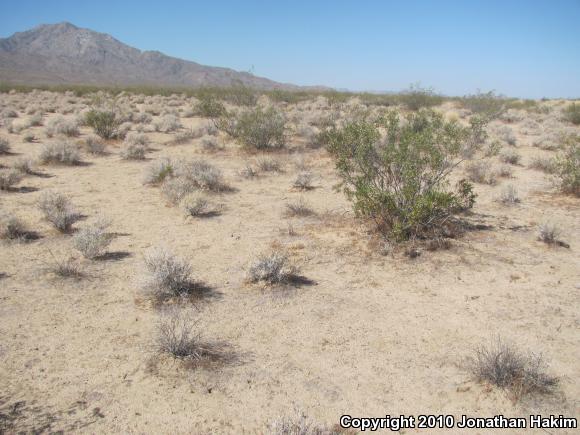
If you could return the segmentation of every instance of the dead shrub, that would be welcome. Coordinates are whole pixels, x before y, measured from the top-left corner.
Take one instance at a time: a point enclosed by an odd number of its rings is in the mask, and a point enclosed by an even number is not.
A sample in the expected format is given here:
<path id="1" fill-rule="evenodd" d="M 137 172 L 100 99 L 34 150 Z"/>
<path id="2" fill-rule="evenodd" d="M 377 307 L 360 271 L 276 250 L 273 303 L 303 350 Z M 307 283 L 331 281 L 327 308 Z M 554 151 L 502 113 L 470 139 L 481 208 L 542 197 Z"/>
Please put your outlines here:
<path id="1" fill-rule="evenodd" d="M 150 294 L 157 299 L 161 300 L 168 297 L 180 296 L 189 294 L 196 288 L 192 279 L 192 270 L 190 265 L 186 260 L 172 254 L 168 249 L 161 247 L 150 249 L 145 255 L 144 260 L 146 275 L 143 281 L 142 287 L 145 292 Z"/>
<path id="2" fill-rule="evenodd" d="M 269 284 L 275 284 L 288 282 L 295 273 L 296 271 L 295 267 L 290 264 L 288 256 L 284 253 L 280 251 L 275 251 L 261 256 L 249 267 L 248 280 L 253 283 L 262 282 Z"/>

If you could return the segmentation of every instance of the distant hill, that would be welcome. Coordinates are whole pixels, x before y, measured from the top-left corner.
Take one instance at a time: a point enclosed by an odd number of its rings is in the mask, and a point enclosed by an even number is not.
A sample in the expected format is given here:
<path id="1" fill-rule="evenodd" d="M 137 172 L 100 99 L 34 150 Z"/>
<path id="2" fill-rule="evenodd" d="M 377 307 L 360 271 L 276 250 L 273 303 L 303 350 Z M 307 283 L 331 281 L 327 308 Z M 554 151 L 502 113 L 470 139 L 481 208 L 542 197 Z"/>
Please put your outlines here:
<path id="1" fill-rule="evenodd" d="M 261 89 L 302 89 L 297 86 L 280 83 L 245 72 L 239 72 L 227 68 L 206 66 L 193 62 L 171 57 L 157 51 L 142 51 L 124 44 L 109 35 L 78 27 L 65 22 L 60 24 L 41 25 L 25 32 L 18 32 L 7 38 L 0 39 L 0 80 L 17 84 L 67 84 L 120 85 L 124 86 L 141 85 L 173 87 L 227 86 L 240 85 Z"/>

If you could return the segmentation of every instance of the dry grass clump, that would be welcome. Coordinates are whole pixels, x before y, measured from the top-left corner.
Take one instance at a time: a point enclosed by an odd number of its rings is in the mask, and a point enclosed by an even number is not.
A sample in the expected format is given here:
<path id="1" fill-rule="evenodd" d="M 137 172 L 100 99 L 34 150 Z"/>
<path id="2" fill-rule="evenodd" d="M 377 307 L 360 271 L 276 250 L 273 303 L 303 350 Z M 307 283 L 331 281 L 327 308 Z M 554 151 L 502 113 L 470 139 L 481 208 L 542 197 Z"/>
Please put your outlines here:
<path id="1" fill-rule="evenodd" d="M 112 234 L 108 233 L 107 230 L 110 225 L 110 222 L 100 218 L 97 222 L 90 226 L 81 228 L 73 237 L 73 245 L 77 250 L 81 252 L 84 257 L 90 259 L 94 259 L 100 256 L 109 245 L 113 238 Z"/>
<path id="2" fill-rule="evenodd" d="M 556 163 L 553 158 L 547 157 L 536 156 L 532 158 L 532 159 L 529 165 L 530 168 L 542 171 L 546 173 L 551 174 L 556 171 Z"/>
<path id="3" fill-rule="evenodd" d="M 301 171 L 295 179 L 293 183 L 293 187 L 300 190 L 309 190 L 313 188 L 312 184 L 313 178 L 313 174 L 309 171 Z"/>
<path id="4" fill-rule="evenodd" d="M 173 358 L 192 360 L 201 360 L 205 352 L 205 347 L 195 329 L 196 323 L 191 313 L 177 307 L 171 307 L 164 311 L 157 326 L 156 348 L 159 352 L 171 355 Z"/>
<path id="5" fill-rule="evenodd" d="M 45 191 L 41 196 L 38 202 L 38 208 L 43 212 L 45 220 L 49 222 L 57 229 L 62 232 L 69 232 L 73 224 L 81 218 L 74 208 L 68 197 L 60 193 L 53 191 Z"/>
<path id="6" fill-rule="evenodd" d="M 200 194 L 191 194 L 184 198 L 181 205 L 187 217 L 192 217 L 197 218 L 210 217 L 218 214 L 218 211 L 204 195 Z"/>
<path id="7" fill-rule="evenodd" d="M 249 179 L 258 177 L 258 172 L 252 165 L 248 163 L 244 168 L 239 171 L 239 175 L 240 175 L 244 178 L 245 178 Z"/>
<path id="8" fill-rule="evenodd" d="M 91 135 L 84 140 L 84 144 L 85 148 L 90 154 L 95 155 L 101 155 L 105 154 L 106 150 L 106 145 L 104 141 L 100 137 L 96 135 Z"/>
<path id="9" fill-rule="evenodd" d="M 192 270 L 190 265 L 186 260 L 176 256 L 165 248 L 159 247 L 149 250 L 145 255 L 144 261 L 146 273 L 142 286 L 143 290 L 158 299 L 163 299 L 169 297 L 186 295 L 192 292 L 195 287 L 192 278 Z"/>
<path id="10" fill-rule="evenodd" d="M 466 172 L 469 180 L 477 183 L 486 184 L 492 185 L 496 183 L 495 175 L 491 169 L 491 164 L 487 161 L 477 161 L 469 163 L 466 167 Z"/>
<path id="11" fill-rule="evenodd" d="M 0 169 L 0 190 L 6 191 L 11 189 L 12 186 L 20 182 L 22 178 L 22 174 L 18 170 L 9 168 Z"/>
<path id="12" fill-rule="evenodd" d="M 297 201 L 288 203 L 286 204 L 286 208 L 285 215 L 288 217 L 298 217 L 296 216 L 303 217 L 310 216 L 315 214 L 308 203 L 302 198 L 299 198 Z"/>
<path id="13" fill-rule="evenodd" d="M 39 158 L 39 162 L 43 164 L 52 164 L 75 165 L 80 164 L 80 154 L 75 144 L 66 141 L 62 141 L 44 145 L 40 152 Z"/>
<path id="14" fill-rule="evenodd" d="M 0 212 L 0 239 L 11 240 L 21 240 L 27 237 L 29 233 L 26 228 L 25 224 L 17 217 L 11 213 L 5 212 Z"/>
<path id="15" fill-rule="evenodd" d="M 146 169 L 143 179 L 143 184 L 152 185 L 162 183 L 165 179 L 173 174 L 175 165 L 171 159 L 165 157 L 151 163 Z"/>
<path id="16" fill-rule="evenodd" d="M 63 278 L 81 278 L 84 274 L 81 265 L 72 257 L 56 258 L 51 252 L 52 260 L 49 264 L 48 269 L 52 273 L 58 277 Z"/>
<path id="17" fill-rule="evenodd" d="M 248 273 L 248 280 L 253 283 L 262 282 L 269 284 L 275 284 L 288 282 L 296 272 L 296 269 L 290 264 L 288 256 L 284 253 L 280 251 L 274 251 L 274 252 L 260 256 L 251 266 Z"/>
<path id="18" fill-rule="evenodd" d="M 513 205 L 521 202 L 517 188 L 513 185 L 509 184 L 503 188 L 500 194 L 499 201 L 506 205 Z"/>
<path id="19" fill-rule="evenodd" d="M 505 149 L 500 153 L 499 157 L 502 162 L 510 164 L 515 165 L 519 164 L 521 157 L 522 156 L 515 151 L 510 149 Z"/>
<path id="20" fill-rule="evenodd" d="M 554 392 L 558 384 L 558 378 L 546 373 L 546 364 L 541 355 L 530 353 L 523 353 L 513 346 L 498 338 L 488 346 L 481 346 L 475 350 L 475 354 L 470 361 L 470 369 L 478 381 L 489 383 L 500 388 L 508 390 L 516 399 L 535 394 L 550 394 Z"/>
<path id="21" fill-rule="evenodd" d="M 10 144 L 7 138 L 0 138 L 0 154 L 9 154 L 10 152 Z"/>
<path id="22" fill-rule="evenodd" d="M 69 137 L 75 137 L 79 135 L 79 130 L 77 121 L 75 119 L 67 118 L 60 116 L 56 116 L 56 117 L 49 119 L 47 123 L 46 122 L 45 132 L 48 137 L 52 137 L 57 134 L 63 135 Z"/>
<path id="23" fill-rule="evenodd" d="M 561 238 L 562 232 L 561 228 L 557 225 L 549 222 L 546 222 L 539 225 L 538 230 L 538 240 L 543 242 L 549 245 L 557 245 L 569 248 L 570 246 L 569 244 L 559 239 Z"/>
<path id="24" fill-rule="evenodd" d="M 281 172 L 281 169 L 282 170 L 280 161 L 276 159 L 265 157 L 258 160 L 257 165 L 260 170 L 264 172 Z"/>

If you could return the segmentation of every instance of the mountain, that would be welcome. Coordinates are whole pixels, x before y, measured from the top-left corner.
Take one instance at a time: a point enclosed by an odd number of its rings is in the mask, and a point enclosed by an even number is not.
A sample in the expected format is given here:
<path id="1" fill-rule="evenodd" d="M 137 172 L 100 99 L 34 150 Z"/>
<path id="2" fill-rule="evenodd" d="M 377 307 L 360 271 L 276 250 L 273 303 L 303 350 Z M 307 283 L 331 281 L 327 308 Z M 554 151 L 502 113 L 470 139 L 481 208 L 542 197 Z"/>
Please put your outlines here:
<path id="1" fill-rule="evenodd" d="M 227 68 L 206 66 L 193 62 L 171 57 L 157 51 L 142 51 L 124 44 L 109 35 L 78 27 L 66 22 L 57 24 L 41 25 L 25 32 L 18 32 L 7 38 L 0 39 L 0 81 L 24 84 L 80 84 L 103 85 L 142 85 L 174 87 L 227 86 L 239 84 L 260 89 L 299 89 L 298 86 L 280 83 L 245 72 L 239 72 Z"/>

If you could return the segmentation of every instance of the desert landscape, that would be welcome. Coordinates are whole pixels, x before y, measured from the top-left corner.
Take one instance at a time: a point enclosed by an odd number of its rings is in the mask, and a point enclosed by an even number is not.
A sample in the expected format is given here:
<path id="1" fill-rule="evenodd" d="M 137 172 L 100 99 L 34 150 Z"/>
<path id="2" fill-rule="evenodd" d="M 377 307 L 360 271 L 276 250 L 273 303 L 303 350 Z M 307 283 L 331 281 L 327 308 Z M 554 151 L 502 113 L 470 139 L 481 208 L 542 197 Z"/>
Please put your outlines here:
<path id="1" fill-rule="evenodd" d="M 477 417 L 551 415 L 580 418 L 580 254 L 580 103 L 565 99 L 523 100 L 482 91 L 463 97 L 444 97 L 416 84 L 402 93 L 382 95 L 279 87 L 260 89 L 241 83 L 188 90 L 144 87 L 2 85 L 0 110 L 0 433 L 237 433 L 310 434 L 359 433 L 339 426 L 340 416 L 376 417 L 427 414 Z M 401 429 L 401 433 L 467 433 L 464 428 Z M 529 433 L 575 433 L 577 429 L 528 429 Z M 468 433 L 505 433 L 502 429 L 479 430 Z"/>

